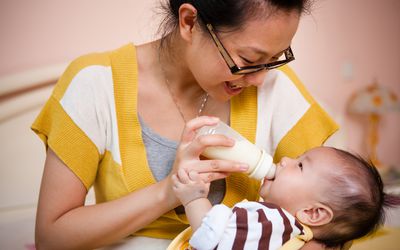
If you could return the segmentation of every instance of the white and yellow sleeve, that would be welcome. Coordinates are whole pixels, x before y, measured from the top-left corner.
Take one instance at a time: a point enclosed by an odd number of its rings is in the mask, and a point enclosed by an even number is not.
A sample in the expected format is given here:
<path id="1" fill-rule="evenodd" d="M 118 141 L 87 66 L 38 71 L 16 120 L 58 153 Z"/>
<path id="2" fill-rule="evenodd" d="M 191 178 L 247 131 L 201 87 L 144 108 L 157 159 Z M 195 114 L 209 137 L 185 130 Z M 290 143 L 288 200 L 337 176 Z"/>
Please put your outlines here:
<path id="1" fill-rule="evenodd" d="M 51 148 L 56 154 L 80 179 L 87 189 L 93 184 L 97 171 L 97 167 L 102 156 L 107 148 L 115 145 L 115 142 L 110 141 L 112 137 L 106 135 L 112 133 L 111 121 L 115 115 L 115 108 L 112 108 L 113 93 L 111 68 L 108 64 L 106 57 L 98 55 L 90 55 L 79 58 L 71 63 L 59 80 L 52 94 L 32 126 L 32 128 L 44 142 L 46 146 Z"/>
<path id="2" fill-rule="evenodd" d="M 275 70 L 271 70 L 267 75 L 263 85 L 258 90 L 257 94 L 258 110 L 256 144 L 265 149 L 267 153 L 273 155 L 275 162 L 279 161 L 282 156 L 297 157 L 309 149 L 323 144 L 325 140 L 337 130 L 338 126 L 310 95 L 291 69 L 285 66 Z"/>

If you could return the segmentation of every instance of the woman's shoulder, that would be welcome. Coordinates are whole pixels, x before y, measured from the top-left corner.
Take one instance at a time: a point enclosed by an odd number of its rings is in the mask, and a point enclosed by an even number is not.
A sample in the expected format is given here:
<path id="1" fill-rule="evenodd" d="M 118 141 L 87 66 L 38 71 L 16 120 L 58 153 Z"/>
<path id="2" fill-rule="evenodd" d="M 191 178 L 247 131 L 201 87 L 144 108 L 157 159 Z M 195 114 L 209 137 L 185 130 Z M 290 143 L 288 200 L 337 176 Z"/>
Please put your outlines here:
<path id="1" fill-rule="evenodd" d="M 135 59 L 135 46 L 130 43 L 115 49 L 106 51 L 98 52 L 93 52 L 82 55 L 74 59 L 69 65 L 65 71 L 70 74 L 75 75 L 84 69 L 91 67 L 112 67 L 116 61 L 124 60 L 120 58 L 125 58 L 130 57 L 130 59 Z"/>
<path id="2" fill-rule="evenodd" d="M 134 46 L 129 44 L 117 49 L 101 52 L 93 52 L 78 57 L 72 61 L 70 63 L 59 79 L 53 94 L 57 99 L 61 99 L 67 90 L 74 86 L 79 86 L 79 89 L 86 88 L 99 90 L 103 88 L 109 89 L 113 84 L 113 69 L 114 61 L 119 60 L 115 57 L 119 57 L 122 55 L 130 53 Z"/>
<path id="3" fill-rule="evenodd" d="M 126 57 L 134 51 L 135 49 L 134 45 L 128 44 L 123 46 L 116 49 L 106 51 L 98 52 L 93 52 L 82 55 L 76 58 L 71 62 L 66 70 L 70 74 L 75 75 L 84 69 L 95 66 L 100 67 L 112 67 L 113 61 L 118 60 L 118 57 L 124 56 Z"/>
<path id="4" fill-rule="evenodd" d="M 287 65 L 286 65 L 276 69 L 269 71 L 264 81 L 264 83 L 261 87 L 261 91 L 266 90 L 271 94 L 278 93 L 279 91 L 279 96 L 294 95 L 299 95 L 306 100 L 310 104 L 316 102 L 310 93 L 294 71 Z"/>

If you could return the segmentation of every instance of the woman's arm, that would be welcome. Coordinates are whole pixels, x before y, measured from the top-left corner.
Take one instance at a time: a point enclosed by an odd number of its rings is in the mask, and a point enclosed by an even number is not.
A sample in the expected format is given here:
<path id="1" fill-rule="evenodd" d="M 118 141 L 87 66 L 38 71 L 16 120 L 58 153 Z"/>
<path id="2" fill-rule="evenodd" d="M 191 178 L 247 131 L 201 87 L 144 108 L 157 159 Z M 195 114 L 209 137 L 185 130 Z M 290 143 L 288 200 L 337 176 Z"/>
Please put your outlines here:
<path id="1" fill-rule="evenodd" d="M 227 138 L 219 137 L 206 137 L 200 138 L 196 137 L 196 131 L 199 127 L 216 123 L 215 119 L 207 117 L 201 117 L 189 121 L 182 136 L 182 140 L 178 148 L 173 169 L 168 177 L 161 181 L 115 200 L 85 207 L 84 203 L 87 192 L 86 188 L 80 180 L 56 155 L 51 149 L 48 150 L 41 187 L 36 222 L 36 243 L 38 249 L 92 249 L 113 243 L 139 230 L 180 204 L 173 191 L 171 176 L 181 169 L 190 172 L 191 170 L 196 171 L 203 180 L 208 181 L 224 178 L 231 172 L 241 172 L 246 171 L 241 164 L 216 160 L 199 160 L 200 154 L 205 147 L 214 145 L 229 146 L 230 142 Z"/>
<path id="2" fill-rule="evenodd" d="M 87 190 L 77 176 L 49 149 L 46 160 L 39 198 L 36 223 L 36 244 L 38 249 L 91 249 L 112 243 L 142 228 L 179 204 L 176 198 L 169 190 L 168 179 L 147 187 L 116 200 L 95 205 L 84 206 Z"/>

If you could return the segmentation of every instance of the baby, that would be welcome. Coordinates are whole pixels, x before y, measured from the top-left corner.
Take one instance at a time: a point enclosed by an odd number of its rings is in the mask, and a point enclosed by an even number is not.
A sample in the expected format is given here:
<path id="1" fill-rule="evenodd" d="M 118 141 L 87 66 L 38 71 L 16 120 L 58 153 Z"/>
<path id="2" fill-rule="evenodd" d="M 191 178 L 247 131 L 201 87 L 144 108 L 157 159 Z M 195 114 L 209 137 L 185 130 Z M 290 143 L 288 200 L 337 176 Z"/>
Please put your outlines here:
<path id="1" fill-rule="evenodd" d="M 223 205 L 212 206 L 207 197 L 209 189 L 209 183 L 202 182 L 196 172 L 188 172 L 181 170 L 173 177 L 175 193 L 185 207 L 186 214 L 194 233 L 189 241 L 190 245 L 196 249 L 269 249 L 277 249 L 283 246 L 286 249 L 299 249 L 304 243 L 312 238 L 328 247 L 335 247 L 342 246 L 347 242 L 368 234 L 376 230 L 384 221 L 384 208 L 400 205 L 400 197 L 388 194 L 383 191 L 383 184 L 377 169 L 370 163 L 345 151 L 329 147 L 318 147 L 308 151 L 296 159 L 292 159 L 285 157 L 278 163 L 275 178 L 271 180 L 265 180 L 260 189 L 260 195 L 265 202 L 242 202 L 235 205 L 233 209 Z"/>

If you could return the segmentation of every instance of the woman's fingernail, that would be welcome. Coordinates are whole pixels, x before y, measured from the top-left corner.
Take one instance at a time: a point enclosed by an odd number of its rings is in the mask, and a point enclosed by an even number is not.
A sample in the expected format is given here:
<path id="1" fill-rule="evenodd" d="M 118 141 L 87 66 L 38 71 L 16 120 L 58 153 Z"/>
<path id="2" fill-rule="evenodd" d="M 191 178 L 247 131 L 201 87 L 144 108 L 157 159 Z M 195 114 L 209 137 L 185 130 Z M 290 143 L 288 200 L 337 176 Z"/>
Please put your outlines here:
<path id="1" fill-rule="evenodd" d="M 239 165 L 239 169 L 242 171 L 247 171 L 248 169 L 248 165 L 244 164 L 240 164 L 242 165 Z"/>
<path id="2" fill-rule="evenodd" d="M 219 117 L 211 116 L 209 116 L 209 118 L 216 122 L 218 122 L 219 121 Z"/>

